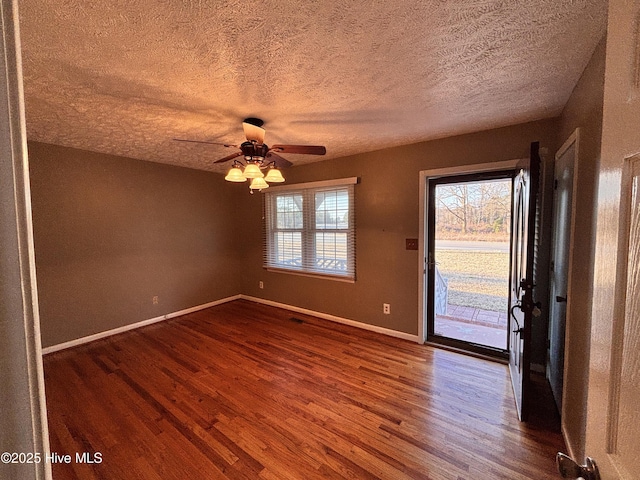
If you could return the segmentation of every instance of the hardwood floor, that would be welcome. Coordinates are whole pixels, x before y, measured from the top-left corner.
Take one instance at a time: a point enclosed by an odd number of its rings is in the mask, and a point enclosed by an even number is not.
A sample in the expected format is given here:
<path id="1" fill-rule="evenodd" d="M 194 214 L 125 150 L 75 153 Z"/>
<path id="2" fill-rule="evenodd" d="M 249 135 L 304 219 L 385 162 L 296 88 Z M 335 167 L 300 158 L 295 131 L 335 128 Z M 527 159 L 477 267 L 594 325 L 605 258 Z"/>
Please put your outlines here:
<path id="1" fill-rule="evenodd" d="M 161 479 L 313 479 L 317 478 L 473 480 L 482 479 L 556 479 L 554 455 L 564 447 L 560 434 L 543 427 L 521 424 L 517 419 L 506 366 L 246 301 L 235 301 L 44 357 L 51 451 L 71 456 L 71 463 L 53 464 L 54 479 Z M 76 453 L 85 452 L 98 464 L 77 463 Z"/>

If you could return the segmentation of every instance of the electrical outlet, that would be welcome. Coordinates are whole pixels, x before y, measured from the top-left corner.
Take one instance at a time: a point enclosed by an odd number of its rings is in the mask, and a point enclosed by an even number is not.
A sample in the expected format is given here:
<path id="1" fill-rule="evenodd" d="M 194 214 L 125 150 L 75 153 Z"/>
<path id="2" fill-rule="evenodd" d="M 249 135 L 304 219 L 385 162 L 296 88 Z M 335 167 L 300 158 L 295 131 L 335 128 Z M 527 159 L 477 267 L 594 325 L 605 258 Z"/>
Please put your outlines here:
<path id="1" fill-rule="evenodd" d="M 264 284 L 263 281 L 259 281 L 259 288 L 262 289 L 264 288 Z"/>
<path id="2" fill-rule="evenodd" d="M 383 306 L 383 313 L 388 315 L 389 313 L 390 315 L 390 304 L 386 303 L 384 303 Z"/>
<path id="3" fill-rule="evenodd" d="M 158 305 L 159 301 L 159 297 L 157 296 L 153 296 L 152 299 L 152 304 L 154 305 Z"/>

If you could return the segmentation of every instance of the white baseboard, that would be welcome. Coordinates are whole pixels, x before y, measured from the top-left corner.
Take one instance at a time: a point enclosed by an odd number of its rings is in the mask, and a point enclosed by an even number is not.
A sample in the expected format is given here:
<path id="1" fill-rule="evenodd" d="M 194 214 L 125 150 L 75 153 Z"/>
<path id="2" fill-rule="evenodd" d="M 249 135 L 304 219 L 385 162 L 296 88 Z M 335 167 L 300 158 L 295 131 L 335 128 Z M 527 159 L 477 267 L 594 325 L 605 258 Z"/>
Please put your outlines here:
<path id="1" fill-rule="evenodd" d="M 211 302 L 186 309 L 145 320 L 106 331 L 101 332 L 77 339 L 48 347 L 42 349 L 43 356 L 48 354 L 80 345 L 114 335 L 169 319 L 184 315 L 241 298 L 241 295 L 237 295 L 229 297 Z"/>
<path id="2" fill-rule="evenodd" d="M 422 343 L 417 335 L 407 334 L 407 333 L 385 328 L 356 321 L 349 319 L 307 309 L 256 297 L 245 295 L 240 295 L 240 298 L 247 300 L 296 312 L 351 326 L 365 330 L 371 331 L 393 337 L 411 341 L 418 343 Z"/>
<path id="3" fill-rule="evenodd" d="M 367 324 L 349 319 L 269 300 L 246 295 L 239 294 L 237 295 L 156 317 L 120 327 L 44 348 L 42 350 L 43 355 L 52 353 L 84 344 L 155 323 L 173 318 L 239 299 L 243 299 L 267 305 L 285 309 L 339 323 L 401 339 L 421 343 L 418 335 L 414 335 L 382 327 Z"/>

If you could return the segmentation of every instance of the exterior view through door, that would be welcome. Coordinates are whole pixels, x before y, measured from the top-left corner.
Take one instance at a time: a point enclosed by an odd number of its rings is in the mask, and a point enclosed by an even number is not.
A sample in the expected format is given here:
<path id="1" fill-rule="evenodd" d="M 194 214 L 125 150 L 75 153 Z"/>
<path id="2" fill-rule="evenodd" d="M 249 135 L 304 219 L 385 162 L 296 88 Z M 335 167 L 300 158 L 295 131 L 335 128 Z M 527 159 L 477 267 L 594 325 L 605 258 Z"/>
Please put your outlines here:
<path id="1" fill-rule="evenodd" d="M 429 182 L 429 256 L 430 292 L 429 332 L 431 340 L 467 349 L 482 350 L 495 355 L 505 356 L 508 345 L 508 311 L 512 190 L 513 171 L 438 178 Z"/>

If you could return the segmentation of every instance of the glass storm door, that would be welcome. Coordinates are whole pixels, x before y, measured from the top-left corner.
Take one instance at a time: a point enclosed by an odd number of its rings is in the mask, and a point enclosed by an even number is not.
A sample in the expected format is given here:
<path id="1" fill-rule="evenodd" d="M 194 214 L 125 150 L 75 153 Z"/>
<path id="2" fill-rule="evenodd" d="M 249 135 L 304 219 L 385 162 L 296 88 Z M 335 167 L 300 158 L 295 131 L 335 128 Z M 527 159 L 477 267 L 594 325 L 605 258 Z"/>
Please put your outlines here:
<path id="1" fill-rule="evenodd" d="M 428 292 L 428 337 L 430 341 L 489 355 L 506 358 L 508 338 L 508 310 L 512 189 L 513 171 L 497 171 L 436 178 L 429 181 L 427 278 Z"/>
<path id="2" fill-rule="evenodd" d="M 519 418 L 525 422 L 528 414 L 530 371 L 530 351 L 532 318 L 536 307 L 533 297 L 536 223 L 536 208 L 540 178 L 540 168 L 539 145 L 537 141 L 531 145 L 530 160 L 520 165 L 513 182 L 513 200 L 512 219 L 513 231 L 511 239 L 511 272 L 509 298 L 510 328 L 509 336 L 509 366 Z"/>

